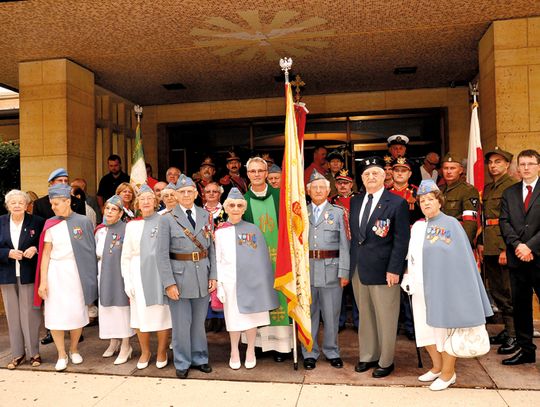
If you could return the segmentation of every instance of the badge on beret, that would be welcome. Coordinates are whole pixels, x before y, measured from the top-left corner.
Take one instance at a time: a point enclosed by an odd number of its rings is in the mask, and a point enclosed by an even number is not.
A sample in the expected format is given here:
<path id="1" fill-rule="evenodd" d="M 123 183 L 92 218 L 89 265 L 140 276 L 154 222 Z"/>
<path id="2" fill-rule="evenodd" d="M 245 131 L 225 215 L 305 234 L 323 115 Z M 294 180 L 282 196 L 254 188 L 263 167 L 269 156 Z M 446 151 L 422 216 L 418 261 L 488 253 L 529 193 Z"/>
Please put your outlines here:
<path id="1" fill-rule="evenodd" d="M 81 227 L 77 226 L 75 226 L 72 231 L 74 239 L 81 240 L 83 236 L 83 231 Z"/>

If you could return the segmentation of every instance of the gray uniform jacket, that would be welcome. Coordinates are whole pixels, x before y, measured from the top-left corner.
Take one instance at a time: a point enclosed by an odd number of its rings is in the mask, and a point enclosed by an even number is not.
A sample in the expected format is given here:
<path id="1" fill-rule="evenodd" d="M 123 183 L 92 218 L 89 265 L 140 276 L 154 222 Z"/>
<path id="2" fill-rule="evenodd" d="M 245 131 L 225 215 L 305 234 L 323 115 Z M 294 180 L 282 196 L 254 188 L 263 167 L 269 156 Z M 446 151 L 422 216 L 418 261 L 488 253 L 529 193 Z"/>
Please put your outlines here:
<path id="1" fill-rule="evenodd" d="M 200 298 L 208 295 L 208 280 L 217 278 L 215 255 L 215 250 L 212 237 L 213 225 L 209 221 L 209 213 L 200 207 L 194 206 L 196 221 L 195 230 L 191 225 L 182 209 L 178 205 L 169 212 L 165 213 L 160 217 L 158 232 L 157 253 L 158 269 L 164 289 L 176 283 L 179 289 L 181 298 Z M 197 261 L 188 260 L 184 261 L 170 259 L 169 253 L 187 254 L 200 251 L 197 247 L 183 232 L 185 226 L 190 231 L 208 252 L 208 256 Z"/>
<path id="2" fill-rule="evenodd" d="M 326 203 L 316 223 L 313 214 L 313 206 L 309 204 L 308 211 L 310 225 L 309 230 L 309 247 L 310 251 L 317 250 L 340 250 L 339 258 L 319 259 L 310 258 L 310 284 L 315 287 L 339 287 L 339 278 L 349 279 L 350 260 L 349 251 L 350 245 L 346 235 L 343 209 L 330 203 Z"/>

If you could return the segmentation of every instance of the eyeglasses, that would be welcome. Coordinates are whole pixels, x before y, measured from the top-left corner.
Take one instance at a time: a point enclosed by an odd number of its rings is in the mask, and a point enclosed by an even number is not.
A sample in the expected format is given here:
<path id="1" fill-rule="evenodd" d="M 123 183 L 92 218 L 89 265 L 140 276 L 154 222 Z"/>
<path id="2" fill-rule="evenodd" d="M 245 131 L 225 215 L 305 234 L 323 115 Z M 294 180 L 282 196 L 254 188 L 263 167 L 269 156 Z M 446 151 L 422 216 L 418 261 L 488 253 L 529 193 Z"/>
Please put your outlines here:
<path id="1" fill-rule="evenodd" d="M 266 170 L 261 169 L 257 170 L 248 170 L 247 172 L 251 174 L 262 174 L 268 171 Z"/>
<path id="2" fill-rule="evenodd" d="M 228 206 L 230 208 L 234 208 L 236 207 L 240 209 L 246 206 L 245 204 L 241 203 L 236 204 L 234 203 L 229 203 Z"/>

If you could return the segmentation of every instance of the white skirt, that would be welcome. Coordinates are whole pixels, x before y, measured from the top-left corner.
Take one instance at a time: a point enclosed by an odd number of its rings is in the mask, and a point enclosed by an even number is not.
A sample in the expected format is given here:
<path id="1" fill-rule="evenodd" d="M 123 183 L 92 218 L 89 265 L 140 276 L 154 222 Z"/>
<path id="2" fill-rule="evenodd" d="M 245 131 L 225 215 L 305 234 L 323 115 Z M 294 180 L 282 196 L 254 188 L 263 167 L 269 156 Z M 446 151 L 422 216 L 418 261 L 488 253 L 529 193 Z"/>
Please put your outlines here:
<path id="1" fill-rule="evenodd" d="M 71 330 L 81 328 L 89 323 L 88 309 L 85 303 L 82 287 L 75 259 L 60 260 L 50 259 L 47 278 L 48 284 L 48 295 L 45 301 L 44 316 L 45 327 L 50 330 Z"/>
<path id="2" fill-rule="evenodd" d="M 225 292 L 226 300 L 224 304 L 224 314 L 227 331 L 244 331 L 253 328 L 270 324 L 269 312 L 267 311 L 252 313 L 240 313 L 237 302 L 236 283 L 232 282 L 230 283 L 222 283 Z"/>
<path id="3" fill-rule="evenodd" d="M 100 304 L 99 307 L 99 337 L 102 339 L 114 339 L 127 338 L 132 336 L 136 333 L 130 326 L 130 306 L 111 306 L 105 307 Z"/>
<path id="4" fill-rule="evenodd" d="M 130 308 L 131 312 L 130 325 L 133 328 L 138 329 L 142 332 L 154 332 L 172 328 L 171 316 L 168 304 L 160 305 L 159 304 L 148 306 L 146 305 L 140 270 L 140 257 L 132 257 L 130 264 L 131 279 L 135 292 L 135 297 L 130 300 Z"/>

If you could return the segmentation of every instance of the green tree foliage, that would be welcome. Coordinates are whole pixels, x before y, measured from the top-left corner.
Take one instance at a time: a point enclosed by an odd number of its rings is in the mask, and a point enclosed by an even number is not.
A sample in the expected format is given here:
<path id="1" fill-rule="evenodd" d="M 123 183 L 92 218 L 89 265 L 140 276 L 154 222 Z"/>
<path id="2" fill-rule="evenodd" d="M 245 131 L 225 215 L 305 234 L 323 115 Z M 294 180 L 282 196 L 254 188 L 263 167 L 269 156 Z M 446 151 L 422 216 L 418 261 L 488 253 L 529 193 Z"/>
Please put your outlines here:
<path id="1" fill-rule="evenodd" d="M 0 139 L 0 213 L 6 213 L 4 202 L 4 197 L 7 192 L 15 188 L 20 188 L 20 154 L 19 143 L 11 141 L 3 142 Z"/>

